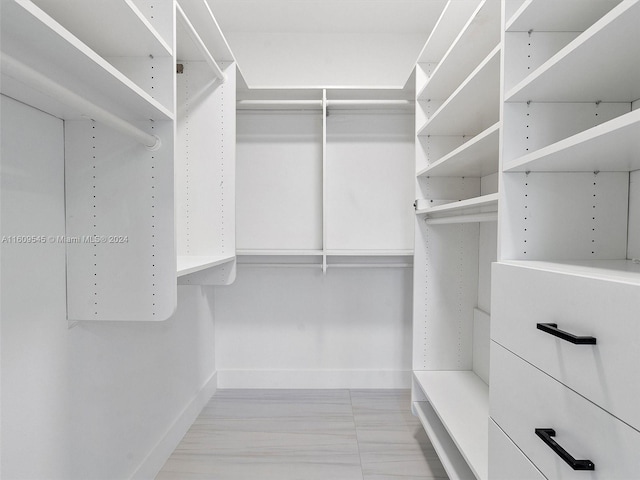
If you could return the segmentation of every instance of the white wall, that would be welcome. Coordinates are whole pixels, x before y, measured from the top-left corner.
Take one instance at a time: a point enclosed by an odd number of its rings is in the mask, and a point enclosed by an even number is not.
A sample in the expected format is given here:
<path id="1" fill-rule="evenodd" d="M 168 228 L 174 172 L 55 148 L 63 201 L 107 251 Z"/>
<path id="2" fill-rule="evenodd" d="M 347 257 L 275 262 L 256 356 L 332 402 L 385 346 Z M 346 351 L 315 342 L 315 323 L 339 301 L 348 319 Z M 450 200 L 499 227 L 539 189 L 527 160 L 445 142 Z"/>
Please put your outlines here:
<path id="1" fill-rule="evenodd" d="M 346 86 L 403 88 L 425 41 L 423 34 L 365 33 L 356 34 L 342 33 L 327 34 L 317 33 L 228 32 L 227 37 L 245 79 L 252 88 L 289 87 L 335 87 Z"/>
<path id="2" fill-rule="evenodd" d="M 2 279 L 1 322 L 2 416 L 0 420 L 2 468 L 1 476 L 5 479 L 67 479 L 69 470 L 68 457 L 68 401 L 66 295 L 64 245 L 46 241 L 35 243 L 8 243 L 7 237 L 64 235 L 65 224 L 64 203 L 64 154 L 62 121 L 2 96 L 0 106 L 2 117 L 1 140 L 1 235 L 6 238 L 1 245 L 2 261 L 0 270 Z"/>
<path id="3" fill-rule="evenodd" d="M 110 322 L 80 323 L 69 330 L 66 316 L 65 245 L 48 242 L 35 244 L 2 244 L 1 363 L 2 367 L 1 476 L 4 480 L 23 479 L 126 479 L 136 472 L 136 478 L 152 478 L 215 388 L 214 330 L 213 325 L 213 290 L 196 286 L 179 287 L 177 313 L 167 321 L 158 323 Z M 64 235 L 64 189 L 63 124 L 60 120 L 2 96 L 2 186 L 1 191 L 2 235 Z"/>
<path id="4" fill-rule="evenodd" d="M 216 363 L 220 388 L 408 388 L 410 384 L 411 356 L 411 308 L 412 270 L 399 268 L 368 269 L 329 268 L 325 277 L 319 268 L 250 267 L 239 264 L 237 280 L 232 286 L 217 288 L 215 309 L 216 327 Z"/>

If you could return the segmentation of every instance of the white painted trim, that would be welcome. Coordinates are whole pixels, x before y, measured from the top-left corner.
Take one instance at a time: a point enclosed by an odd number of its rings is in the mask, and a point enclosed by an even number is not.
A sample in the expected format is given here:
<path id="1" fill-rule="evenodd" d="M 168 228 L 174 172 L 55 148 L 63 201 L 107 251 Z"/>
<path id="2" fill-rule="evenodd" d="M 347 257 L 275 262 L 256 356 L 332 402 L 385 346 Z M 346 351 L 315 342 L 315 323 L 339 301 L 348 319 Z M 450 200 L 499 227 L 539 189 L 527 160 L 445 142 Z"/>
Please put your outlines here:
<path id="1" fill-rule="evenodd" d="M 215 371 L 200 390 L 185 407 L 172 424 L 167 430 L 165 434 L 152 449 L 131 477 L 131 480 L 153 480 L 163 467 L 166 461 L 173 452 L 204 407 L 215 393 L 217 389 L 218 374 Z"/>
<path id="2" fill-rule="evenodd" d="M 311 389 L 333 389 L 337 388 L 362 389 L 389 389 L 401 388 L 406 389 L 411 387 L 411 371 L 385 370 L 222 370 L 218 370 L 218 388 L 222 389 L 241 388 L 269 388 L 273 389 L 282 388 L 296 389 L 300 388 Z"/>

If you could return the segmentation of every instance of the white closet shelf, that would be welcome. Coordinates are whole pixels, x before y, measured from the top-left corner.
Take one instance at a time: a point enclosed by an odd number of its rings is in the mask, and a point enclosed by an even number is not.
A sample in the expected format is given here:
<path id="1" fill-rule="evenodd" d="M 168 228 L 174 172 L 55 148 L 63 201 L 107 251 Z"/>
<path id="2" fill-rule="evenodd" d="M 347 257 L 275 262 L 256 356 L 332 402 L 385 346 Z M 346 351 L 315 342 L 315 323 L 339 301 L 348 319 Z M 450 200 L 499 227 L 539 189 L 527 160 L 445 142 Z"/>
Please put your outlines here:
<path id="1" fill-rule="evenodd" d="M 543 101 L 548 102 L 631 102 L 640 98 L 640 31 L 638 27 L 640 19 L 640 1 L 630 0 L 621 3 L 610 11 L 573 41 L 505 94 L 505 101 L 510 102 Z"/>
<path id="2" fill-rule="evenodd" d="M 449 0 L 429 36 L 416 63 L 439 63 L 451 45 L 462 28 L 479 5 L 480 0 Z"/>
<path id="3" fill-rule="evenodd" d="M 626 114 L 521 157 L 505 164 L 504 170 L 509 172 L 524 171 L 569 171 L 574 172 L 587 171 L 630 171 L 640 169 L 640 110 L 635 110 Z"/>
<path id="4" fill-rule="evenodd" d="M 439 419 L 477 479 L 488 479 L 488 430 L 489 408 L 489 387 L 472 371 L 414 371 L 414 378 L 428 400 Z"/>
<path id="5" fill-rule="evenodd" d="M 213 58 L 220 62 L 235 62 L 234 56 L 206 0 L 180 0 L 179 4 L 183 11 L 191 22 L 194 28 L 199 34 L 201 39 Z"/>
<path id="6" fill-rule="evenodd" d="M 224 264 L 235 260 L 235 255 L 223 256 L 177 256 L 177 276 L 180 277 Z"/>
<path id="7" fill-rule="evenodd" d="M 515 260 L 503 260 L 500 263 L 539 270 L 549 271 L 590 278 L 601 279 L 634 285 L 640 285 L 640 261 L 636 261 L 624 259 L 618 260 L 586 260 L 564 261 L 537 261 Z"/>
<path id="8" fill-rule="evenodd" d="M 498 45 L 500 41 L 499 23 L 494 20 L 500 16 L 500 3 L 493 0 L 483 0 L 458 36 L 453 42 L 419 94 L 418 99 L 424 100 L 429 99 L 444 100 L 450 96 L 454 88 L 462 82 L 477 65 L 481 63 L 488 53 Z"/>
<path id="9" fill-rule="evenodd" d="M 416 135 L 475 135 L 497 121 L 499 117 L 500 81 L 500 50 L 499 45 L 489 54 L 427 121 L 418 131 Z"/>
<path id="10" fill-rule="evenodd" d="M 181 7 L 180 3 L 176 3 L 176 15 L 178 22 L 176 22 L 177 52 L 178 60 L 185 61 L 205 61 L 211 68 L 215 77 L 222 81 L 226 79 L 225 75 L 195 29 L 191 21 Z"/>
<path id="11" fill-rule="evenodd" d="M 171 56 L 172 50 L 168 43 L 163 39 L 131 0 L 92 1 L 82 0 L 15 0 L 20 4 L 26 6 L 31 3 L 36 5 L 79 39 L 103 57 L 122 57 Z"/>
<path id="12" fill-rule="evenodd" d="M 463 457 L 430 404 L 427 402 L 413 402 L 413 410 L 420 420 L 444 468 L 450 479 L 472 479 L 474 476 L 467 463 Z"/>
<path id="13" fill-rule="evenodd" d="M 498 207 L 498 193 L 495 193 L 482 196 L 444 204 L 433 207 L 422 208 L 419 201 L 416 211 L 416 215 L 424 215 L 428 223 L 463 223 L 487 221 L 494 221 L 498 218 L 496 214 Z"/>
<path id="14" fill-rule="evenodd" d="M 52 81 L 101 108 L 128 122 L 173 120 L 173 114 L 114 67 L 32 3 L 27 1 L 2 3 L 2 53 L 8 55 Z M 53 115 L 67 120 L 88 118 L 90 114 L 65 104 L 62 100 L 36 87 L 25 84 L 24 79 L 12 77 L 2 70 L 2 93 Z"/>
<path id="15" fill-rule="evenodd" d="M 498 172 L 499 137 L 500 123 L 496 123 L 440 159 L 418 172 L 416 176 L 458 176 L 481 177 Z"/>
<path id="16" fill-rule="evenodd" d="M 506 31 L 513 32 L 526 32 L 530 30 L 542 32 L 579 32 L 584 31 L 622 0 L 591 0 L 587 2 L 583 0 L 526 0 L 506 23 Z"/>

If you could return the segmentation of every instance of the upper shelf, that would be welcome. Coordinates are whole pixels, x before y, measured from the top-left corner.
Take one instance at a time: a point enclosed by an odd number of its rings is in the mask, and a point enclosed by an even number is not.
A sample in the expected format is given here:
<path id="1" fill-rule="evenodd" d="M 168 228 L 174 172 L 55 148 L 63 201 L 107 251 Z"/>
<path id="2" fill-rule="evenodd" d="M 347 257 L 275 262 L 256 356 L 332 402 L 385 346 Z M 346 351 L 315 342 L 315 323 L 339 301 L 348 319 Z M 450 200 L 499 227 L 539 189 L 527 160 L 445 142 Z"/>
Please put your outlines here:
<path id="1" fill-rule="evenodd" d="M 494 49 L 427 121 L 418 131 L 417 135 L 475 135 L 497 121 L 499 117 L 500 81 L 500 50 L 499 46 Z"/>
<path id="2" fill-rule="evenodd" d="M 505 94 L 505 101 L 514 102 L 538 101 L 555 102 L 631 102 L 640 98 L 640 16 L 640 4 L 638 0 L 625 0 L 606 14 L 578 37 Z"/>
<path id="3" fill-rule="evenodd" d="M 583 171 L 587 172 L 600 171 L 630 171 L 640 169 L 640 109 L 638 109 L 543 148 L 509 162 L 504 165 L 504 171 Z"/>
<path id="4" fill-rule="evenodd" d="M 177 256 L 177 276 L 180 277 L 211 268 L 233 261 L 236 257 L 233 255 L 229 256 Z"/>
<path id="5" fill-rule="evenodd" d="M 436 99 L 443 100 L 449 97 L 453 91 L 486 56 L 500 41 L 500 2 L 493 0 L 483 0 L 445 54 L 422 90 L 418 95 L 418 99 Z"/>
<path id="6" fill-rule="evenodd" d="M 499 138 L 500 123 L 496 123 L 456 149 L 417 173 L 417 176 L 462 176 L 481 177 L 498 172 Z"/>
<path id="7" fill-rule="evenodd" d="M 10 56 L 54 83 L 62 86 L 95 105 L 127 121 L 169 120 L 173 118 L 172 113 L 71 33 L 30 1 L 18 0 L 14 2 L 4 2 L 2 6 L 2 53 Z M 77 110 L 67 105 L 61 100 L 25 83 L 22 79 L 14 78 L 7 72 L 2 70 L 2 93 L 63 119 L 86 119 L 87 112 Z"/>
<path id="8" fill-rule="evenodd" d="M 591 0 L 587 1 L 581 0 L 526 0 L 506 23 L 506 31 L 515 32 L 526 32 L 531 30 L 543 32 L 581 32 L 587 29 L 597 20 L 618 4 L 622 0 Z"/>
<path id="9" fill-rule="evenodd" d="M 621 260 L 594 260 L 558 261 L 554 262 L 546 261 L 537 261 L 515 260 L 501 261 L 501 263 L 539 270 L 551 271 L 571 275 L 589 278 L 601 279 L 635 285 L 640 285 L 640 264 L 636 261 L 623 259 Z"/>
<path id="10" fill-rule="evenodd" d="M 441 14 L 428 39 L 418 59 L 418 63 L 439 63 L 454 40 L 477 7 L 481 0 L 449 0 Z"/>
<path id="11" fill-rule="evenodd" d="M 171 56 L 173 50 L 154 28 L 139 10 L 134 3 L 129 0 L 94 1 L 80 0 L 31 0 L 35 4 L 92 49 L 103 57 L 145 57 L 149 55 L 158 56 Z M 19 3 L 24 4 L 31 3 L 27 0 L 15 0 Z"/>
<path id="12" fill-rule="evenodd" d="M 210 54 L 219 62 L 234 62 L 235 59 L 227 42 L 206 0 L 180 0 L 179 4 L 186 15 L 199 35 Z"/>

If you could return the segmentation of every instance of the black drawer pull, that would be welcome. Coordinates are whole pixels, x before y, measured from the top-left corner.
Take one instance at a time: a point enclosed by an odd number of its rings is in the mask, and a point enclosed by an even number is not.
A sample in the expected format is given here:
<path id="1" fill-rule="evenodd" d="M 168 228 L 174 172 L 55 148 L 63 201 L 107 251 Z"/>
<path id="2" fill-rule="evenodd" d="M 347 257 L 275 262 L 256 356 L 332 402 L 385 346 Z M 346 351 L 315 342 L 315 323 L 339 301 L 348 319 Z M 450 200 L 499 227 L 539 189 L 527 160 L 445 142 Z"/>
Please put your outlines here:
<path id="1" fill-rule="evenodd" d="M 577 336 L 567 332 L 558 329 L 557 324 L 553 323 L 537 323 L 537 329 L 538 329 L 562 339 L 569 342 L 573 344 L 582 345 L 596 345 L 596 338 L 591 336 Z"/>
<path id="2" fill-rule="evenodd" d="M 536 428 L 535 431 L 536 435 L 570 466 L 574 470 L 595 470 L 595 466 L 593 462 L 589 460 L 577 460 L 572 456 L 555 441 L 551 437 L 555 436 L 556 433 L 554 429 L 540 428 Z"/>

